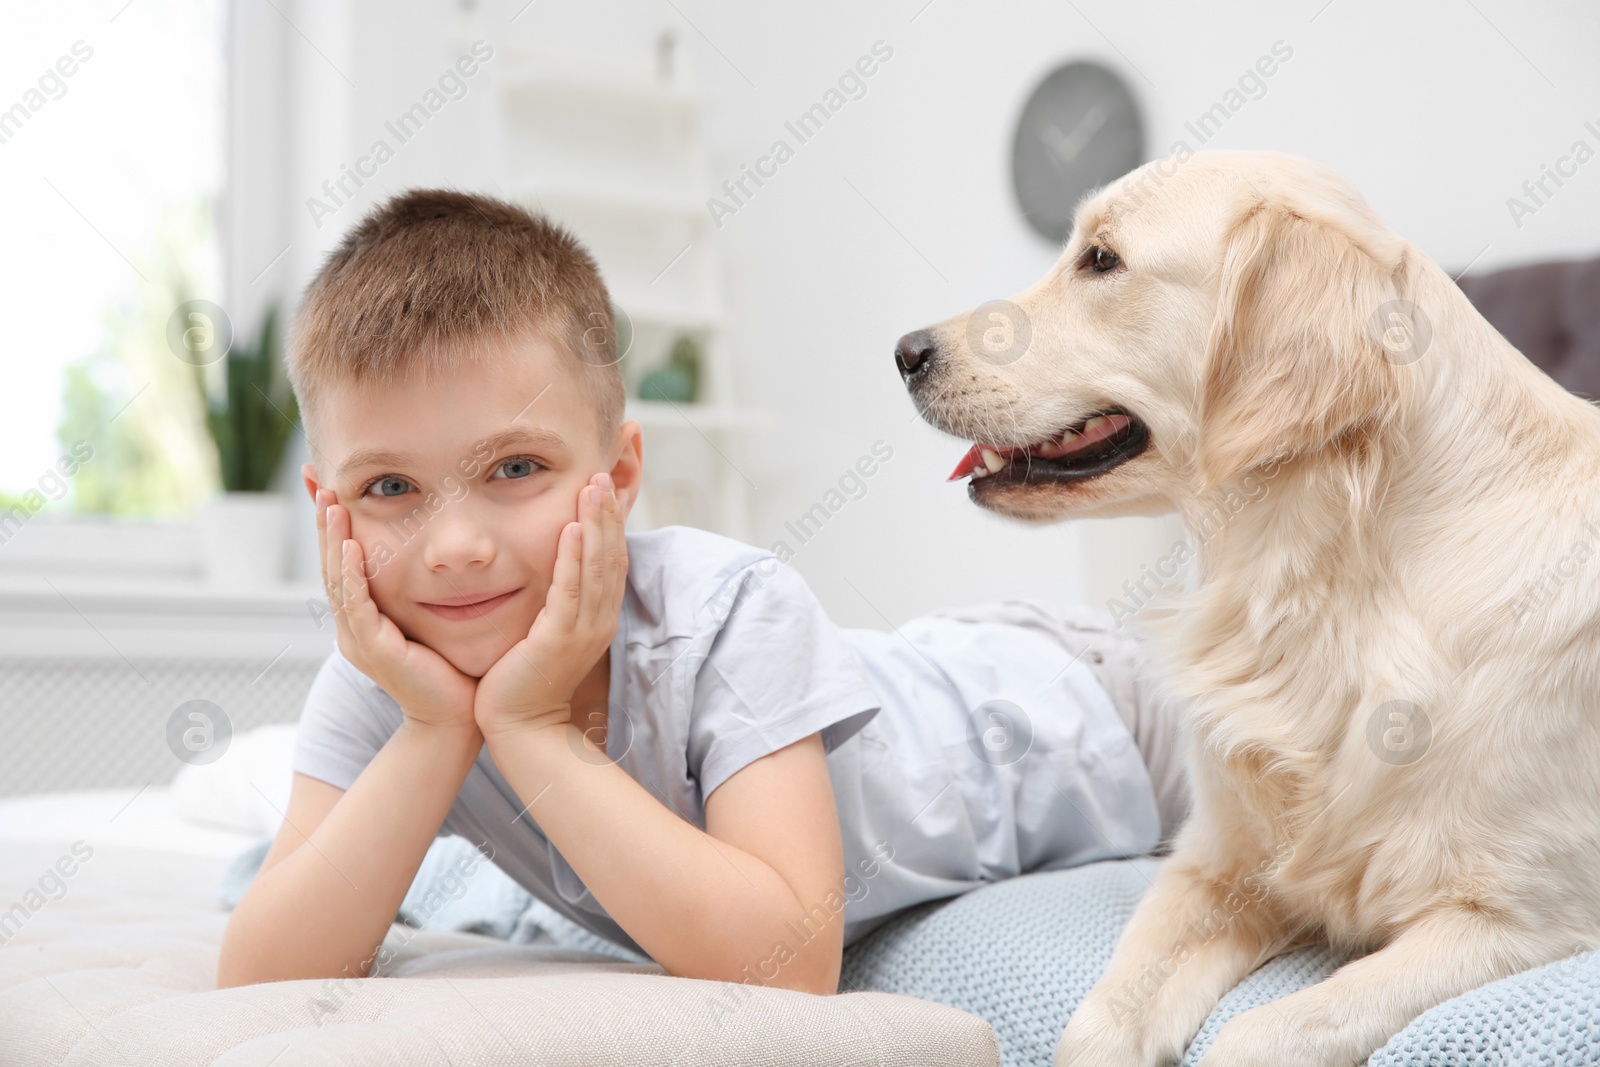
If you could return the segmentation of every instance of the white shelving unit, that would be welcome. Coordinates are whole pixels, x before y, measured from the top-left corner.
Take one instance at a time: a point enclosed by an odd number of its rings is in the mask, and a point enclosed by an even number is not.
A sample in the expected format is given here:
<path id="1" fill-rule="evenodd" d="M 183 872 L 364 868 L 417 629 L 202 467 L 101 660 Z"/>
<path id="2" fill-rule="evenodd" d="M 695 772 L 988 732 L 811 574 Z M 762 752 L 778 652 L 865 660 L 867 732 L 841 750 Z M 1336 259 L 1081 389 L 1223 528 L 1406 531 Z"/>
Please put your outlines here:
<path id="1" fill-rule="evenodd" d="M 683 523 L 748 540 L 751 525 L 747 497 L 752 484 L 738 466 L 743 436 L 769 423 L 763 413 L 739 407 L 724 333 L 718 267 L 704 195 L 707 185 L 701 97 L 691 86 L 681 28 L 666 31 L 653 62 L 630 63 L 615 57 L 553 50 L 548 44 L 505 41 L 495 59 L 512 184 L 509 195 L 571 228 L 596 256 L 616 305 L 631 323 L 631 343 L 622 364 L 630 418 L 638 420 L 645 434 L 646 480 L 629 529 Z M 685 333 L 697 341 L 701 355 L 698 394 L 693 404 L 636 399 L 642 377 L 665 362 L 673 343 Z"/>

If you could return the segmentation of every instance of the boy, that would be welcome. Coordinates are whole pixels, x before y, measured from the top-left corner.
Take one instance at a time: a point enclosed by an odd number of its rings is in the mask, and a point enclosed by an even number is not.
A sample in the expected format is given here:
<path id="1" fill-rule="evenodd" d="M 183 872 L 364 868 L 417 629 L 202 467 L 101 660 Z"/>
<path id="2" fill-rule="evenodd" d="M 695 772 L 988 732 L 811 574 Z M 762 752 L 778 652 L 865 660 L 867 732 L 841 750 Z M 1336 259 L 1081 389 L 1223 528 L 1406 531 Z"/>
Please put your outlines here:
<path id="1" fill-rule="evenodd" d="M 1012 602 L 916 619 L 892 633 L 835 628 L 799 577 L 770 553 L 684 526 L 626 535 L 623 524 L 642 483 L 640 427 L 626 421 L 609 297 L 592 260 L 570 235 L 509 203 L 461 193 L 423 189 L 377 207 L 342 242 L 306 290 L 288 359 L 312 455 L 303 479 L 316 504 L 325 578 L 339 645 L 316 678 L 302 716 L 289 812 L 254 882 L 227 925 L 217 984 L 364 974 L 435 834 L 461 833 L 526 889 L 584 927 L 653 958 L 671 974 L 835 993 L 844 946 L 904 908 L 1027 871 L 1149 852 L 1170 837 L 1188 802 L 1171 710 L 1141 682 L 1139 646 L 1100 614 Z"/>

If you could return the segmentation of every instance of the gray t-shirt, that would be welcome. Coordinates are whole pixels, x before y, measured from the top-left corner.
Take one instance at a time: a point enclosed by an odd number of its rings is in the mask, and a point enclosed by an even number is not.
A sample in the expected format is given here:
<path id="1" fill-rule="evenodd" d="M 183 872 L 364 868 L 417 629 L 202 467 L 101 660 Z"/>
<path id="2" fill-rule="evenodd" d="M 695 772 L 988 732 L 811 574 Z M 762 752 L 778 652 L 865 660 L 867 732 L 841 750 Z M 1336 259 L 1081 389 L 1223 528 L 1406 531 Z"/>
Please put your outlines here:
<path id="1" fill-rule="evenodd" d="M 606 755 L 677 815 L 704 830 L 704 799 L 729 777 L 761 757 L 820 731 L 827 755 L 845 851 L 843 894 L 807 905 L 844 912 L 847 945 L 904 908 L 1028 871 L 1148 852 L 1160 837 L 1154 794 L 1139 753 L 1111 702 L 1090 671 L 1050 641 L 1021 627 L 929 617 L 913 620 L 891 632 L 836 628 L 799 575 L 765 550 L 693 528 L 673 526 L 626 536 L 629 552 L 627 588 L 612 651 Z M 609 916 L 546 837 L 483 748 L 439 830 L 492 848 L 495 865 L 535 896 L 583 927 L 637 952 L 644 952 Z M 294 770 L 346 790 L 402 722 L 402 711 L 386 693 L 335 651 L 314 680 L 301 720 L 293 761 Z"/>

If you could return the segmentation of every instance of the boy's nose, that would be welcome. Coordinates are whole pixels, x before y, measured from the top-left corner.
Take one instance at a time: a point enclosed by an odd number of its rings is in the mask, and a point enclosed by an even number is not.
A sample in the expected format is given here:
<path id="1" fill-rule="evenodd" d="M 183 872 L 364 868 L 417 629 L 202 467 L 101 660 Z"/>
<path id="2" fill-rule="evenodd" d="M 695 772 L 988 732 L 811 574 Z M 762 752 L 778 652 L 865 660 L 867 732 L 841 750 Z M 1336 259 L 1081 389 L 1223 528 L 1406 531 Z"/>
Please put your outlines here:
<path id="1" fill-rule="evenodd" d="M 452 570 L 492 561 L 495 554 L 495 543 L 491 532 L 471 516 L 461 502 L 450 501 L 429 520 L 419 535 L 423 538 L 422 556 L 423 564 L 431 570 L 447 569 Z"/>

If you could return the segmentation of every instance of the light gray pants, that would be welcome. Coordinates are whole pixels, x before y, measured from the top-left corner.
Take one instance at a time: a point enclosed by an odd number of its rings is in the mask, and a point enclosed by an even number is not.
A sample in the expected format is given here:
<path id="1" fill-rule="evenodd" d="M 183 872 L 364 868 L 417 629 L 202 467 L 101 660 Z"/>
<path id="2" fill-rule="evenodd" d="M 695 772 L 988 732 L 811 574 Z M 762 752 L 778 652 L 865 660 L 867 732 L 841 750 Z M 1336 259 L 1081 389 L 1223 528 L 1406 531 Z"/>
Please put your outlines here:
<path id="1" fill-rule="evenodd" d="M 1098 679 L 1122 718 L 1141 753 L 1154 790 L 1161 823 L 1161 840 L 1155 852 L 1167 853 L 1172 837 L 1190 810 L 1190 791 L 1183 750 L 1181 706 L 1156 683 L 1145 637 L 1128 627 L 1119 627 L 1109 614 L 1084 605 L 1054 605 L 1025 600 L 1008 600 L 930 613 L 966 621 L 1003 623 L 1033 629 L 1059 643 L 1072 657 L 1081 657 Z"/>

